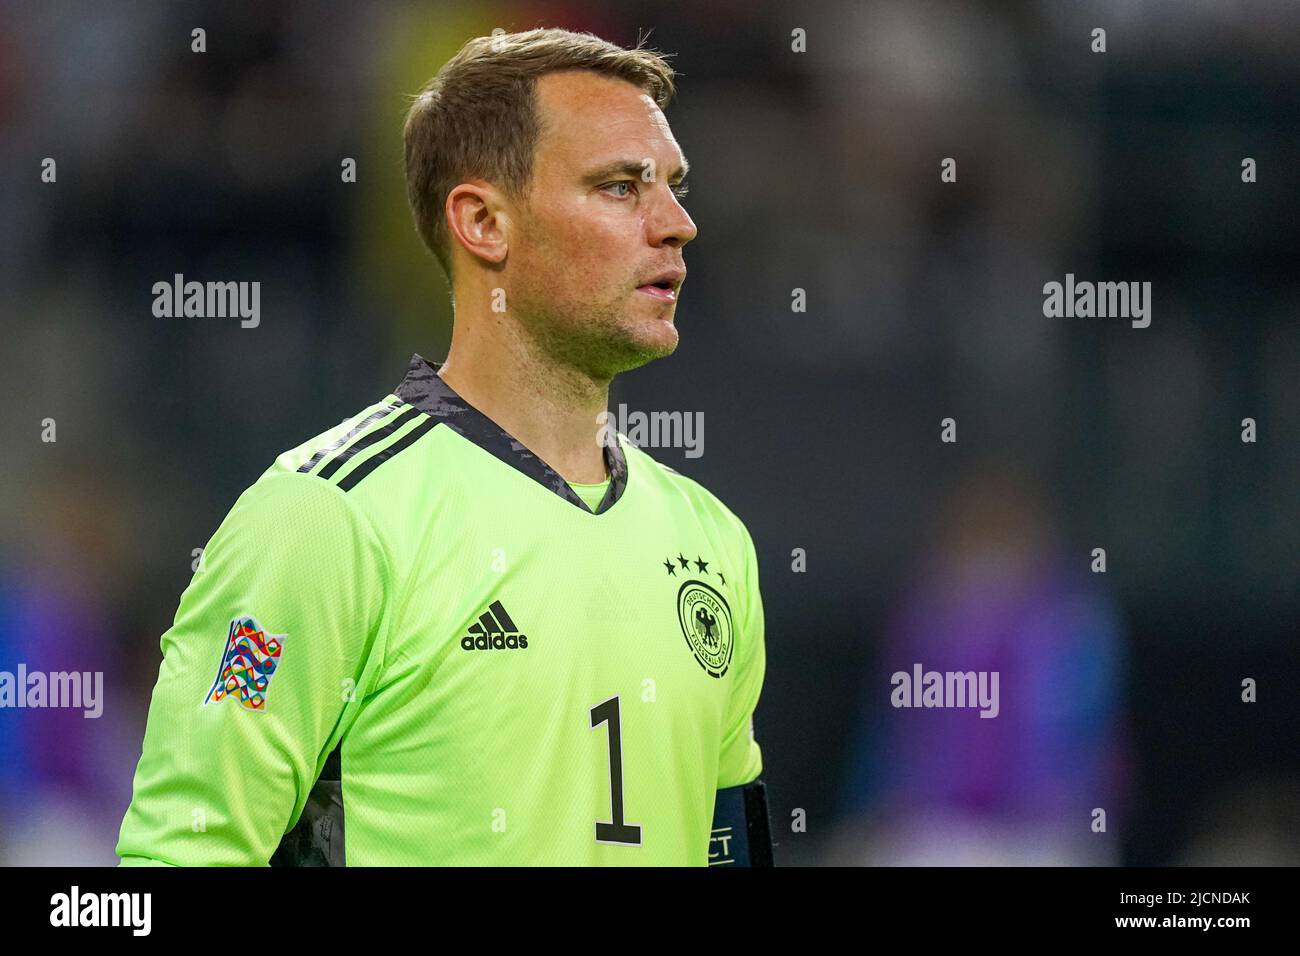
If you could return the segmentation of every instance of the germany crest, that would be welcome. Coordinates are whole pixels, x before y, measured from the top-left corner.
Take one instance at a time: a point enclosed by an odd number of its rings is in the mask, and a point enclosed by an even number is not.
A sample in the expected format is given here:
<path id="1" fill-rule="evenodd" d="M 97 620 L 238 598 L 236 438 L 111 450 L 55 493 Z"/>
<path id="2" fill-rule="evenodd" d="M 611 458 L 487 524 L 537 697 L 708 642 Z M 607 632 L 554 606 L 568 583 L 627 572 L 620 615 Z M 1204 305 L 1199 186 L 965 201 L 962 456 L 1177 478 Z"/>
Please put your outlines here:
<path id="1" fill-rule="evenodd" d="M 681 585 L 677 600 L 679 621 L 687 643 L 699 664 L 711 677 L 720 678 L 725 674 L 731 660 L 733 645 L 733 632 L 731 615 L 728 604 L 722 594 L 706 583 L 696 580 L 688 580 Z"/>

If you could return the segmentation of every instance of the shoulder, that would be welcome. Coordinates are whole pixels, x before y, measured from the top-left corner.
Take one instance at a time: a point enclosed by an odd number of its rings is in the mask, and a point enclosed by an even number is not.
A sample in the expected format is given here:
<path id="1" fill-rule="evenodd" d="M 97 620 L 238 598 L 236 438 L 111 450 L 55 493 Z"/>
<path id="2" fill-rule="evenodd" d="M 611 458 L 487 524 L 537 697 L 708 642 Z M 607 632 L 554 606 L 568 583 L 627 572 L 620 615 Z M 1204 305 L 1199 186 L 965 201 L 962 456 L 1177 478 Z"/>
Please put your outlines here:
<path id="1" fill-rule="evenodd" d="M 644 481 L 673 504 L 685 508 L 722 536 L 730 539 L 743 550 L 753 552 L 753 543 L 745 523 L 721 498 L 697 480 L 659 461 L 620 433 L 619 438 L 631 468 L 637 471 L 637 480 Z"/>
<path id="2" fill-rule="evenodd" d="M 435 448 L 447 449 L 441 430 L 433 427 L 439 421 L 393 392 L 376 401 L 325 430 L 279 454 L 258 481 L 281 475 L 294 475 L 320 485 L 326 485 L 345 495 L 359 509 L 379 521 L 389 512 L 410 506 L 402 489 L 418 488 L 427 491 L 430 485 L 427 454 Z M 420 472 L 420 481 L 410 481 L 412 469 Z"/>
<path id="3" fill-rule="evenodd" d="M 223 523 L 278 545 L 301 544 L 305 537 L 316 541 L 367 538 L 378 544 L 381 540 L 381 509 L 365 496 L 347 493 L 360 477 L 376 466 L 376 458 L 390 449 L 422 416 L 394 394 L 389 394 L 324 430 L 280 453 L 237 500 Z"/>
<path id="4" fill-rule="evenodd" d="M 382 437 L 384 429 L 400 425 L 404 411 L 409 411 L 409 406 L 394 394 L 390 394 L 278 455 L 264 474 L 293 473 L 312 475 L 324 480 L 335 480 L 351 460 L 376 443 L 374 439 Z M 370 439 L 362 445 L 358 443 L 363 439 Z"/>

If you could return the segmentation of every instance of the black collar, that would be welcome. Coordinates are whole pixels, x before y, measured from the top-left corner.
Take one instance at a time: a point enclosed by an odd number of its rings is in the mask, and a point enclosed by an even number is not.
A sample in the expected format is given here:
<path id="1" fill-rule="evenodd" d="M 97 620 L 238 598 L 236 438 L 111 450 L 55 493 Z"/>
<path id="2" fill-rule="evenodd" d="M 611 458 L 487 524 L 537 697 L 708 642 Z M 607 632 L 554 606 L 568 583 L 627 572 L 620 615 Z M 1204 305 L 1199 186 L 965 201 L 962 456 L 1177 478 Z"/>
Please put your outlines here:
<path id="1" fill-rule="evenodd" d="M 437 373 L 444 363 L 429 363 L 417 353 L 413 353 L 405 377 L 394 391 L 397 396 L 430 416 L 440 424 L 445 424 L 483 449 L 584 511 L 592 511 L 562 477 L 538 456 L 454 391 Z M 606 494 L 593 513 L 600 514 L 608 510 L 621 496 L 627 483 L 627 463 L 617 437 L 611 430 L 609 441 L 603 444 L 603 453 L 610 478 Z"/>

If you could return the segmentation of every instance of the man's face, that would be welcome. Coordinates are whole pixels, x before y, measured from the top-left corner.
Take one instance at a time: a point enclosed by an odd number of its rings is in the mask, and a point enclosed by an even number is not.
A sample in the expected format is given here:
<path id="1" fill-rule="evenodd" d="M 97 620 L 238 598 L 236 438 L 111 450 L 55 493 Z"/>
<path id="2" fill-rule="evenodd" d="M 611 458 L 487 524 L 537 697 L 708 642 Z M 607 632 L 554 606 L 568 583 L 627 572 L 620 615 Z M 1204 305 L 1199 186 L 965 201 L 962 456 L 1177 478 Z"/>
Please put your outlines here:
<path id="1" fill-rule="evenodd" d="M 528 203 L 518 213 L 506 260 L 511 310 L 522 317 L 532 335 L 553 356 L 598 378 L 607 378 L 673 352 L 679 339 L 674 323 L 676 293 L 652 285 L 667 274 L 678 287 L 684 274 L 682 247 L 696 235 L 696 227 L 676 197 L 686 161 L 655 101 L 631 83 L 582 70 L 545 74 L 536 84 L 541 128 Z"/>

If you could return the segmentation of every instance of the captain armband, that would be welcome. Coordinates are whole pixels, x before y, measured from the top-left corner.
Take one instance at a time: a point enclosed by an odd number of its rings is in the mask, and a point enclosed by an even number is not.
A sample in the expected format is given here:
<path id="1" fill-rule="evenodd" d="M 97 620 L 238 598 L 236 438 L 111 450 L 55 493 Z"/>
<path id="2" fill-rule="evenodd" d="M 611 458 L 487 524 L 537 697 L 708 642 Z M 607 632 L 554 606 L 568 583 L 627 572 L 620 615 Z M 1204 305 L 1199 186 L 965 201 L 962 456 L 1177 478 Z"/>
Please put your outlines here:
<path id="1" fill-rule="evenodd" d="M 771 830 L 765 784 L 760 778 L 749 783 L 717 790 L 708 856 L 708 866 L 731 865 L 746 867 L 772 867 L 773 861 Z"/>

